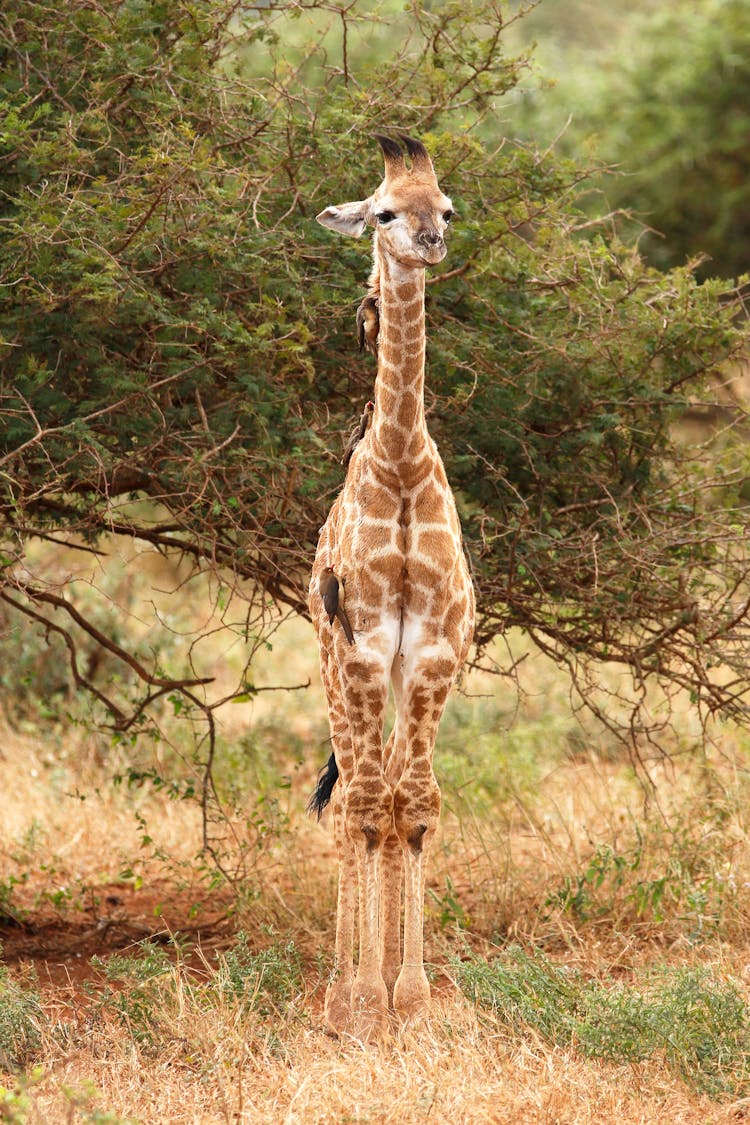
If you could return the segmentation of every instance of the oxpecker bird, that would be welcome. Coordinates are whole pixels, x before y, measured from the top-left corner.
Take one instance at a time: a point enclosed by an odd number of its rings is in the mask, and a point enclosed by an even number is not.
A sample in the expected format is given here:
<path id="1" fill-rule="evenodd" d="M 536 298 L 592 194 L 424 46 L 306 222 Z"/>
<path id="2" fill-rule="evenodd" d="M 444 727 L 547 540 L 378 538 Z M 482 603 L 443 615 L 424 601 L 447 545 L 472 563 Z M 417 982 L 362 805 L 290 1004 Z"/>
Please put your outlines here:
<path id="1" fill-rule="evenodd" d="M 369 293 L 362 301 L 357 311 L 356 318 L 358 343 L 360 351 L 367 348 L 376 358 L 378 349 L 377 345 L 379 330 L 379 314 L 378 295 Z"/>
<path id="2" fill-rule="evenodd" d="M 350 435 L 341 463 L 344 467 L 348 467 L 350 461 L 353 453 L 357 445 L 365 435 L 374 411 L 374 403 L 370 400 L 366 405 L 360 421 Z"/>
<path id="3" fill-rule="evenodd" d="M 344 607 L 344 586 L 331 567 L 325 567 L 319 581 L 319 591 L 322 598 L 325 611 L 332 626 L 335 617 L 339 619 L 350 646 L 354 644 L 354 634 L 348 616 Z"/>

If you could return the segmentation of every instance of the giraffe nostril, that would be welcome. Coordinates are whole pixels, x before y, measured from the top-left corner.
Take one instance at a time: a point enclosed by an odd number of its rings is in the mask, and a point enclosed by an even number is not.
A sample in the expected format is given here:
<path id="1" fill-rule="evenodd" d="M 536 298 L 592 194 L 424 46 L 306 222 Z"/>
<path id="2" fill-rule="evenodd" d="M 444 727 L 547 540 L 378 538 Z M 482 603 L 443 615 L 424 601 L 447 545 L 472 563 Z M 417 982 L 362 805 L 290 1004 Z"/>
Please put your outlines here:
<path id="1" fill-rule="evenodd" d="M 442 236 L 435 230 L 422 230 L 417 237 L 417 241 L 421 244 L 430 247 L 440 245 L 442 242 Z"/>

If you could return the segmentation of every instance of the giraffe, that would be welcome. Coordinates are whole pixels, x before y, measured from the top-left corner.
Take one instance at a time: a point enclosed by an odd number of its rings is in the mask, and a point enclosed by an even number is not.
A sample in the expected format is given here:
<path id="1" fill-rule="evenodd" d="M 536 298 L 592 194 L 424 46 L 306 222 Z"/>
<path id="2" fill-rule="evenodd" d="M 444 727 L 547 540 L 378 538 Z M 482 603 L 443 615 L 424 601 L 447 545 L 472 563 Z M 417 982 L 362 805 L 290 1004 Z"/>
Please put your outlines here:
<path id="1" fill-rule="evenodd" d="M 320 814 L 330 798 L 339 869 L 334 971 L 326 993 L 325 1019 L 332 1031 L 369 1041 L 383 1037 L 389 1026 L 389 1008 L 405 1023 L 429 1011 L 430 989 L 423 963 L 423 920 L 426 859 L 440 813 L 440 792 L 432 767 L 435 739 L 447 698 L 474 636 L 474 592 L 465 558 L 456 506 L 437 447 L 427 431 L 424 404 L 425 338 L 425 270 L 446 257 L 444 235 L 453 213 L 450 199 L 440 190 L 429 154 L 421 143 L 405 135 L 400 141 L 377 136 L 385 161 L 385 179 L 367 200 L 326 207 L 316 218 L 325 227 L 355 237 L 374 226 L 370 295 L 377 294 L 377 370 L 372 418 L 351 456 L 346 479 L 320 533 L 310 584 L 309 605 L 318 638 L 333 752 L 310 805 Z M 353 645 L 323 604 L 321 589 L 330 596 L 331 574 L 336 576 L 354 634 Z M 384 747 L 384 719 L 390 684 L 395 701 L 395 723 Z M 354 967 L 355 914 L 359 925 L 359 958 Z M 401 944 L 401 883 L 404 889 L 403 950 Z"/>

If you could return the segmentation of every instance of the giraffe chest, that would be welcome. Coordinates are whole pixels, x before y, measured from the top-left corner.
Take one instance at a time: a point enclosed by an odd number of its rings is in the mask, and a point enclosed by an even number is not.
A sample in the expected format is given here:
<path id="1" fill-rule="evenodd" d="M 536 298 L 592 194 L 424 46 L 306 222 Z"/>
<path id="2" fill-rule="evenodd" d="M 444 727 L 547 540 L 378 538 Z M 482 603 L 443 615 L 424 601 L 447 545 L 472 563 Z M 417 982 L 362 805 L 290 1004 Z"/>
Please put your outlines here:
<path id="1" fill-rule="evenodd" d="M 345 579 L 347 604 L 363 613 L 391 614 L 402 620 L 407 613 L 423 615 L 444 613 L 446 603 L 465 569 L 459 524 L 452 495 L 444 482 L 444 473 L 431 475 L 411 491 L 386 487 L 363 474 L 357 488 L 341 495 L 330 537 L 330 564 Z"/>

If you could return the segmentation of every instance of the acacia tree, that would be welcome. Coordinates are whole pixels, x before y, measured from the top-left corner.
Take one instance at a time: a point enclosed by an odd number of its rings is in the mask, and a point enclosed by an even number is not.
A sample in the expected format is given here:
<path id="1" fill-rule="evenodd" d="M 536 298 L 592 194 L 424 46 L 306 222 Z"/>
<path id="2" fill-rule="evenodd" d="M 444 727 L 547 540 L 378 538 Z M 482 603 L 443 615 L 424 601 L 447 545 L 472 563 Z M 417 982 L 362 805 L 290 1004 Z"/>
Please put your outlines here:
<path id="1" fill-rule="evenodd" d="M 111 725 L 128 730 L 155 698 L 177 690 L 211 721 L 217 701 L 184 659 L 181 673 L 169 675 L 99 627 L 68 593 L 33 574 L 27 547 L 40 536 L 97 550 L 104 536 L 125 536 L 230 576 L 256 608 L 264 596 L 304 614 L 307 576 L 318 528 L 342 478 L 340 438 L 371 394 L 374 366 L 354 350 L 353 317 L 368 271 L 367 246 L 332 244 L 313 220 L 325 203 L 359 196 L 382 172 L 371 132 L 398 127 L 427 142 L 459 215 L 444 271 L 428 279 L 428 414 L 457 496 L 478 593 L 479 650 L 510 626 L 521 626 L 574 672 L 583 691 L 590 661 L 613 661 L 641 683 L 650 677 L 689 689 L 705 711 L 744 716 L 748 610 L 743 453 L 726 437 L 720 452 L 683 448 L 673 430 L 685 406 L 711 397 L 709 378 L 743 347 L 731 298 L 718 283 L 697 284 L 690 268 L 659 274 L 619 240 L 612 218 L 594 222 L 579 209 L 576 193 L 588 170 L 504 140 L 498 108 L 525 64 L 503 53 L 507 8 L 493 0 L 407 7 L 288 2 L 253 8 L 225 0 L 73 0 L 62 9 L 34 0 L 7 0 L 0 15 L 0 343 L 1 599 L 66 644 L 75 682 L 96 693 Z M 112 691 L 80 659 L 82 639 L 106 649 L 136 675 L 133 694 Z M 711 674 L 719 661 L 736 675 Z"/>

